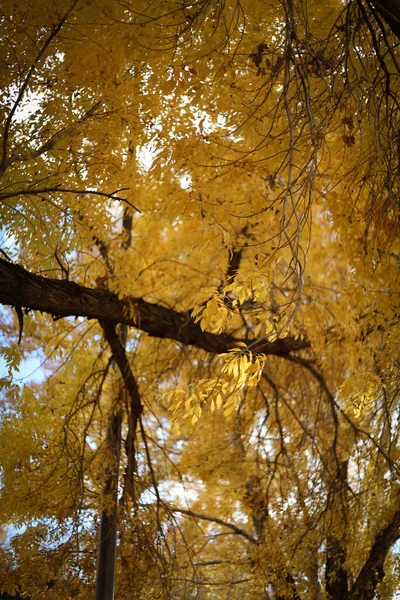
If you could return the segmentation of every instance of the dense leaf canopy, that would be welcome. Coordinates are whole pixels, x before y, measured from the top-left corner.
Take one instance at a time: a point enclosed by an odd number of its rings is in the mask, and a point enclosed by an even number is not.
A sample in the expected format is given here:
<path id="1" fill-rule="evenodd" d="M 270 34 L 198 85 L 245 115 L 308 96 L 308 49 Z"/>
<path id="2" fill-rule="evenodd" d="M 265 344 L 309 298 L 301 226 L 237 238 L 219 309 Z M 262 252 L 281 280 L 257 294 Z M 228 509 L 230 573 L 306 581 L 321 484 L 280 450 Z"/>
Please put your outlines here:
<path id="1" fill-rule="evenodd" d="M 149 599 L 391 600 L 400 589 L 397 540 L 400 536 L 399 440 L 400 236 L 399 3 L 362 0 L 156 0 L 25 0 L 5 0 L 0 8 L 1 230 L 0 284 L 2 358 L 0 446 L 0 511 L 3 542 L 0 548 L 0 591 L 14 598 L 91 600 L 104 557 L 99 527 L 117 528 L 115 600 Z M 42 366 L 32 379 L 20 367 L 28 357 L 38 356 Z"/>

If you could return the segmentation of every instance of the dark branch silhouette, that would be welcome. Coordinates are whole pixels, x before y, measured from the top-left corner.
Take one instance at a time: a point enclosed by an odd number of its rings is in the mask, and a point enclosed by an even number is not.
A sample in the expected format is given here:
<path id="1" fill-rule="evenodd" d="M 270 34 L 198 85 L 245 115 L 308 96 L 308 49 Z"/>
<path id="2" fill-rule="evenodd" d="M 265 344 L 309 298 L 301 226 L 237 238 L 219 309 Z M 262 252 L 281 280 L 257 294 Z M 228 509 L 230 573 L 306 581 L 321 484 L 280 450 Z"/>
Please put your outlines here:
<path id="1" fill-rule="evenodd" d="M 92 318 L 116 324 L 121 323 L 141 330 L 153 337 L 171 339 L 186 345 L 191 345 L 212 353 L 223 353 L 236 346 L 239 341 L 246 342 L 229 334 L 215 334 L 203 331 L 188 312 L 181 313 L 161 305 L 149 303 L 141 298 L 130 298 L 120 299 L 114 294 L 106 290 L 81 286 L 71 281 L 50 279 L 31 273 L 19 266 L 0 259 L 0 304 L 42 311 L 58 318 L 70 316 Z M 270 343 L 263 338 L 259 340 L 251 340 L 251 351 L 283 357 L 287 357 L 291 353 L 310 347 L 308 340 L 297 340 L 289 336 Z"/>

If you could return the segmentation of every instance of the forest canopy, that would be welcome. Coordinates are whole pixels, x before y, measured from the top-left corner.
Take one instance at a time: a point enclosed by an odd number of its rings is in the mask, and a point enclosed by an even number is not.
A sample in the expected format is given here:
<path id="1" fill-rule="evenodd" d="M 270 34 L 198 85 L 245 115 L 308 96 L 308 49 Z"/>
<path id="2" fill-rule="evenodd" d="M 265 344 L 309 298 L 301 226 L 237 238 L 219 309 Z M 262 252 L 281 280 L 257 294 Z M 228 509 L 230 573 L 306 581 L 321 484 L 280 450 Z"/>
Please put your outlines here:
<path id="1" fill-rule="evenodd" d="M 0 597 L 13 599 L 144 600 L 392 600 L 400 593 L 399 545 L 400 529 L 399 351 L 400 175 L 399 65 L 400 0 L 196 0 L 72 0 L 5 0 L 0 7 L 0 212 L 0 357 L 4 366 L 0 380 Z M 41 366 L 29 377 L 25 366 L 33 356 Z"/>

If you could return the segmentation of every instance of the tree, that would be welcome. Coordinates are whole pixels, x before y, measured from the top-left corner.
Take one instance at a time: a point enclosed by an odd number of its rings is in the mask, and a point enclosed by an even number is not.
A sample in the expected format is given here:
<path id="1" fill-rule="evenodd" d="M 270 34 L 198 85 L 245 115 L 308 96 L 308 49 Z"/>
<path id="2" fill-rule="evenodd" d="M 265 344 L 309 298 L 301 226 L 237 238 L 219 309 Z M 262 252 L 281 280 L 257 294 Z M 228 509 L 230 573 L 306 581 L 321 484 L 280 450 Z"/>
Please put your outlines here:
<path id="1" fill-rule="evenodd" d="M 173 598 L 309 600 L 389 600 L 400 587 L 396 543 L 400 535 L 399 470 L 399 212 L 398 3 L 368 2 L 257 1 L 131 2 L 33 0 L 24 5 L 6 0 L 1 10 L 2 143 L 0 155 L 2 230 L 0 285 L 2 356 L 8 368 L 2 381 L 1 476 L 0 514 L 6 535 L 0 558 L 0 592 L 15 597 L 82 598 L 112 598 L 115 564 L 115 599 Z M 35 351 L 42 359 L 43 381 L 20 381 L 17 372 L 22 360 Z"/>

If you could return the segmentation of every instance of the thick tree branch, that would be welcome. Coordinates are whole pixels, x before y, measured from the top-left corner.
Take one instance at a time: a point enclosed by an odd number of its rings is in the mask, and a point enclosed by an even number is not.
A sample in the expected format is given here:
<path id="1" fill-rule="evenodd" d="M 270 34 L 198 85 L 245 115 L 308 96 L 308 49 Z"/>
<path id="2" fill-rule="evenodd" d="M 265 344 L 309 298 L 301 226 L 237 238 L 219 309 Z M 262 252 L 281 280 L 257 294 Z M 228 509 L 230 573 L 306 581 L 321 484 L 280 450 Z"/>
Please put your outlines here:
<path id="1" fill-rule="evenodd" d="M 395 512 L 391 521 L 380 533 L 377 537 L 371 549 L 369 556 L 350 591 L 349 600 L 372 600 L 376 597 L 375 592 L 377 586 L 382 580 L 384 576 L 384 562 L 391 547 L 400 536 L 400 510 Z"/>
<path id="2" fill-rule="evenodd" d="M 119 339 L 113 324 L 108 321 L 103 321 L 101 325 L 103 329 L 105 337 L 111 349 L 114 358 L 117 364 L 122 376 L 137 418 L 138 418 L 142 410 L 140 395 L 137 383 L 132 371 L 124 348 Z"/>
<path id="3" fill-rule="evenodd" d="M 99 546 L 96 579 L 96 593 L 95 600 L 108 600 L 113 598 L 115 571 L 115 562 L 117 527 L 118 499 L 118 484 L 122 415 L 122 411 L 119 410 L 111 416 L 109 426 L 107 432 L 107 437 L 106 444 L 113 462 L 105 468 L 105 482 L 103 490 L 103 496 L 107 501 L 111 501 L 112 511 L 106 508 L 102 509 L 99 536 Z"/>
<path id="4" fill-rule="evenodd" d="M 342 527 L 346 523 L 347 517 L 347 479 L 348 461 L 342 461 L 338 466 L 336 476 L 333 480 L 329 503 L 329 509 L 331 521 L 330 526 L 331 530 L 327 537 L 326 544 L 326 557 L 325 578 L 326 582 L 325 587 L 328 599 L 333 600 L 347 600 L 348 594 L 348 575 L 344 566 L 346 559 L 346 543 L 345 532 Z"/>
<path id="5" fill-rule="evenodd" d="M 367 4 L 377 10 L 380 15 L 396 36 L 400 39 L 400 0 L 367 0 Z"/>
<path id="6" fill-rule="evenodd" d="M 128 433 L 126 441 L 126 448 L 128 463 L 126 471 L 125 488 L 129 494 L 133 497 L 133 479 L 135 459 L 135 446 L 134 448 L 137 427 L 143 407 L 141 401 L 139 389 L 128 360 L 125 349 L 118 336 L 115 329 L 115 325 L 107 321 L 101 322 L 105 338 L 110 346 L 112 353 L 120 371 L 124 381 L 126 390 L 129 396 L 128 415 Z"/>
<path id="7" fill-rule="evenodd" d="M 141 298 L 120 299 L 114 294 L 106 290 L 88 288 L 70 281 L 49 279 L 30 273 L 21 267 L 10 263 L 0 258 L 0 304 L 16 306 L 48 313 L 56 317 L 78 316 L 116 323 L 122 323 L 139 329 L 154 337 L 171 339 L 186 345 L 191 345 L 213 353 L 223 353 L 236 346 L 238 341 L 245 341 L 228 334 L 215 334 L 202 331 L 199 325 L 190 317 L 189 313 L 181 313 L 163 306 L 147 302 Z M 252 351 L 283 357 L 287 357 L 291 353 L 310 347 L 310 342 L 303 340 L 296 340 L 289 336 L 269 343 L 263 339 L 251 341 Z"/>

